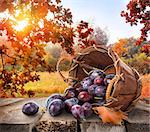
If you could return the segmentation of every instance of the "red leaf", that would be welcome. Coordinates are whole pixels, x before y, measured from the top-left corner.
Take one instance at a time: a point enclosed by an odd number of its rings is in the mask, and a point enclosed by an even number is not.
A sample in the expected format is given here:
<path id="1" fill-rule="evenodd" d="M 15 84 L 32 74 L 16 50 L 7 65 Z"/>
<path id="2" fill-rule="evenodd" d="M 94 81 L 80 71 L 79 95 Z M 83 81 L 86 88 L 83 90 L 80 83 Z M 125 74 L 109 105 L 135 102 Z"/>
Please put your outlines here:
<path id="1" fill-rule="evenodd" d="M 56 0 L 57 5 L 58 4 L 61 3 L 61 0 Z"/>

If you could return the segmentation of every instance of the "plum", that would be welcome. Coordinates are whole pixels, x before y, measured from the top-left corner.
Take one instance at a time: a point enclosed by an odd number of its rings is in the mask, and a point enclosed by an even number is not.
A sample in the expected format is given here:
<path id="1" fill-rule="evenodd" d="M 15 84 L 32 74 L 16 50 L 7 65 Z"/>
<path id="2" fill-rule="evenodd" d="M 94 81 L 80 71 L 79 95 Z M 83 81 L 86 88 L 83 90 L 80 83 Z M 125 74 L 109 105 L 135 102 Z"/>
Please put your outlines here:
<path id="1" fill-rule="evenodd" d="M 115 74 L 109 74 L 105 76 L 104 81 L 105 85 L 107 86 L 110 82 L 115 76 Z"/>
<path id="2" fill-rule="evenodd" d="M 97 86 L 95 89 L 94 94 L 95 92 L 95 96 L 102 97 L 100 96 L 105 96 L 106 91 L 106 87 L 104 86 Z"/>
<path id="3" fill-rule="evenodd" d="M 27 115 L 34 115 L 38 112 L 39 108 L 40 107 L 36 104 L 38 103 L 33 102 L 29 102 L 25 104 L 24 103 L 22 110 L 23 113 Z"/>
<path id="4" fill-rule="evenodd" d="M 69 112 L 70 114 L 72 106 L 78 104 L 78 102 L 79 102 L 77 98 L 71 98 L 66 100 L 65 99 L 64 105 L 65 103 L 65 108 L 66 112 Z"/>
<path id="5" fill-rule="evenodd" d="M 104 79 L 102 77 L 98 76 L 94 79 L 94 84 L 99 85 L 104 85 Z"/>
<path id="6" fill-rule="evenodd" d="M 89 86 L 88 89 L 88 93 L 92 95 L 96 94 L 95 93 L 95 88 L 99 85 L 92 84 L 94 85 Z"/>
<path id="7" fill-rule="evenodd" d="M 48 108 L 47 108 L 50 115 L 52 116 L 56 116 L 62 113 L 63 107 L 64 109 L 64 104 L 62 100 L 58 99 L 54 99 L 53 101 L 49 103 Z"/>
<path id="8" fill-rule="evenodd" d="M 77 92 L 76 92 L 75 88 L 71 87 L 70 87 L 66 89 L 64 93 L 65 94 L 64 98 L 65 96 L 65 99 L 67 99 L 75 97 Z"/>
<path id="9" fill-rule="evenodd" d="M 83 107 L 77 104 L 77 105 L 72 106 L 71 111 L 72 114 L 76 119 L 80 120 L 84 120 L 85 118 L 84 114 L 84 110 Z"/>
<path id="10" fill-rule="evenodd" d="M 92 110 L 92 105 L 90 103 L 86 102 L 82 105 L 82 106 L 84 110 L 84 114 L 85 118 L 86 118 L 92 115 L 93 111 Z"/>
<path id="11" fill-rule="evenodd" d="M 57 99 L 64 100 L 64 99 L 63 95 L 59 94 L 52 94 L 52 95 L 48 97 L 45 103 L 46 108 L 46 110 L 49 104 L 50 103 L 55 99 Z"/>
<path id="12" fill-rule="evenodd" d="M 92 70 L 90 74 L 90 78 L 94 80 L 95 78 L 99 76 L 103 78 L 105 77 L 105 73 L 103 71 L 97 70 Z"/>
<path id="13" fill-rule="evenodd" d="M 92 85 L 93 82 L 91 78 L 89 77 L 84 78 L 81 82 L 81 84 L 83 88 L 83 90 L 87 90 L 90 85 Z"/>
<path id="14" fill-rule="evenodd" d="M 78 97 L 79 101 L 84 102 L 86 102 L 91 101 L 92 97 L 87 91 L 83 91 L 79 93 Z"/>

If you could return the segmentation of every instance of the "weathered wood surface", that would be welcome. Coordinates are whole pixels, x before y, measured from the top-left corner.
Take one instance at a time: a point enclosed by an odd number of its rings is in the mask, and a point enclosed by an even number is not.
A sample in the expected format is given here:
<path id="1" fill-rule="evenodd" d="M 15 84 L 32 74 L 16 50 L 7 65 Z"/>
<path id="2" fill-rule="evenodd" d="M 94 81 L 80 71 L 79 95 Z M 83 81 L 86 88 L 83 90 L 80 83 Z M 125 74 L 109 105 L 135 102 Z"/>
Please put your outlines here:
<path id="1" fill-rule="evenodd" d="M 124 124 L 120 125 L 113 125 L 106 123 L 107 124 L 102 123 L 102 121 L 95 115 L 94 115 L 88 119 L 87 120 L 80 123 L 80 127 L 82 132 L 124 132 L 126 131 L 125 128 Z"/>
<path id="2" fill-rule="evenodd" d="M 40 99 L 36 98 L 38 99 L 19 99 L 21 100 L 17 99 L 15 102 L 15 99 L 12 99 L 12 101 L 5 99 L 7 100 L 2 102 L 6 102 L 1 106 L 0 107 L 0 124 L 29 124 L 34 123 L 34 122 L 39 120 L 39 119 L 42 115 L 43 114 L 41 110 L 34 116 L 26 116 L 26 115 L 22 113 L 22 106 L 29 101 L 34 100 L 32 101 L 36 101 L 39 105 L 40 103 L 40 106 L 43 106 L 45 99 L 46 98 L 38 98 Z M 9 101 L 9 105 L 8 103 Z"/>
<path id="3" fill-rule="evenodd" d="M 64 113 L 60 115 L 55 117 L 50 116 L 50 115 L 47 111 L 35 126 L 37 132 L 52 132 L 50 131 L 59 132 L 76 132 L 77 130 L 77 122 L 75 118 L 72 118 L 74 117 L 70 114 L 63 112 Z"/>
<path id="4" fill-rule="evenodd" d="M 24 98 L 0 98 L 0 107 L 5 106 L 18 102 L 25 100 Z"/>
<path id="5" fill-rule="evenodd" d="M 20 98 L 16 99 L 12 98 L 14 99 L 0 99 L 0 104 L 1 102 L 0 109 L 0 132 L 32 132 L 32 129 L 35 123 L 42 117 L 43 113 L 41 110 L 34 116 L 27 116 L 22 113 L 22 106 L 29 101 L 33 100 L 34 101 L 35 101 L 43 107 L 44 106 L 45 98 L 41 98 L 25 99 Z"/>
<path id="6" fill-rule="evenodd" d="M 150 105 L 148 104 L 145 105 L 143 102 L 139 102 L 133 111 L 129 113 L 129 117 L 127 121 L 122 125 L 118 125 L 104 124 L 101 121 L 98 117 L 94 115 L 85 121 L 80 122 L 80 123 L 70 114 L 64 112 L 59 116 L 55 117 L 51 117 L 48 112 L 44 113 L 41 109 L 35 116 L 27 116 L 22 113 L 22 106 L 29 101 L 33 101 L 37 102 L 40 106 L 40 107 L 44 107 L 46 98 L 34 98 L 32 99 L 0 99 L 0 132 L 46 132 L 50 131 L 57 132 L 105 132 L 149 132 L 150 130 L 150 113 L 149 108 L 150 110 Z"/>
<path id="7" fill-rule="evenodd" d="M 30 125 L 26 124 L 25 125 L 21 124 L 16 124 L 18 125 L 12 124 L 6 124 L 8 125 L 4 124 L 1 124 L 0 127 L 0 132 L 32 132 L 32 127 Z"/>
<path id="8" fill-rule="evenodd" d="M 150 106 L 149 102 L 148 104 L 143 103 L 145 102 L 139 101 L 138 103 L 133 110 L 129 113 L 127 122 L 126 123 L 126 128 L 128 131 L 126 132 L 150 132 Z"/>

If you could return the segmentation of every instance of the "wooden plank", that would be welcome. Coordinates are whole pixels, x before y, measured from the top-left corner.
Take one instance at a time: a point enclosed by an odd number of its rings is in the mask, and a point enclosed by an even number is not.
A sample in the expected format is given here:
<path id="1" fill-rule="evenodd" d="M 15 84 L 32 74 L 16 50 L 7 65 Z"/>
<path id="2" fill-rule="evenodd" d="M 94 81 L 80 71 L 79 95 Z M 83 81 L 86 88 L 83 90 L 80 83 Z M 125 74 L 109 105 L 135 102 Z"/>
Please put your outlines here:
<path id="1" fill-rule="evenodd" d="M 125 125 L 119 125 L 103 124 L 99 118 L 95 115 L 91 116 L 90 118 L 85 121 L 80 122 L 80 125 L 77 121 L 72 115 L 65 112 L 64 111 L 61 115 L 54 117 L 50 116 L 49 112 L 44 113 L 40 110 L 35 116 L 27 116 L 22 113 L 22 106 L 29 101 L 33 101 L 37 102 L 40 106 L 40 108 L 45 106 L 45 102 L 46 98 L 33 98 L 31 99 L 12 99 L 14 100 L 9 99 L 5 101 L 5 99 L 3 100 L 3 104 L 0 108 L 0 132 L 30 132 L 36 131 L 39 132 L 45 132 L 49 131 L 62 132 L 74 132 L 78 131 L 85 132 L 125 132 L 126 130 L 129 132 L 146 132 L 150 131 L 150 125 L 149 118 L 150 120 L 149 104 L 144 105 L 144 104 L 140 102 L 134 109 L 134 110 L 129 113 L 129 117 Z"/>
<path id="2" fill-rule="evenodd" d="M 32 116 L 26 116 L 26 115 L 22 113 L 22 106 L 29 101 L 33 101 L 31 100 L 36 101 L 41 106 L 45 105 L 43 103 L 45 100 L 45 98 L 40 98 L 42 99 L 24 99 L 20 101 L 16 101 L 16 103 L 14 99 L 13 100 L 13 104 L 12 101 L 9 105 L 7 102 L 7 105 L 4 105 L 0 107 L 0 124 L 30 124 L 35 122 L 41 118 L 42 114 L 43 114 L 41 110 L 39 110 L 39 111 L 36 115 Z"/>
<path id="3" fill-rule="evenodd" d="M 29 99 L 17 98 L 14 98 L 10 99 L 1 99 L 0 114 L 0 132 L 31 132 L 35 131 L 33 129 L 34 124 L 42 117 L 43 113 L 41 110 L 35 115 L 33 116 L 27 116 L 22 113 L 22 106 L 29 101 L 33 101 L 37 102 L 40 106 L 41 107 L 43 107 L 45 104 L 45 99 L 47 98 L 35 98 Z"/>
<path id="4" fill-rule="evenodd" d="M 36 125 L 35 128 L 37 132 L 46 132 L 50 131 L 51 132 L 51 131 L 58 132 L 76 132 L 77 130 L 77 122 L 75 118 L 70 114 L 63 112 L 61 115 L 53 117 L 51 116 L 50 115 L 47 111 Z"/>
<path id="5" fill-rule="evenodd" d="M 126 128 L 127 128 L 127 132 L 150 132 L 150 125 L 148 124 L 134 123 L 127 123 Z"/>
<path id="6" fill-rule="evenodd" d="M 21 125 L 16 124 L 18 125 L 12 124 L 6 124 L 8 125 L 4 124 L 0 124 L 0 132 L 31 132 L 30 126 L 26 124 L 26 125 L 21 124 Z"/>
<path id="7" fill-rule="evenodd" d="M 0 107 L 6 106 L 14 103 L 19 102 L 24 100 L 24 98 L 0 98 Z"/>
<path id="8" fill-rule="evenodd" d="M 149 120 L 150 114 L 150 104 L 147 104 L 143 101 L 139 101 L 136 105 L 134 109 L 130 112 L 128 116 L 128 120 L 126 120 L 130 123 L 137 123 L 150 124 Z"/>
<path id="9" fill-rule="evenodd" d="M 91 116 L 93 117 L 89 117 L 91 118 L 86 120 L 87 121 L 82 121 L 80 124 L 81 132 L 125 132 L 125 126 L 123 125 L 114 125 L 101 123 L 103 122 L 95 115 Z"/>
<path id="10" fill-rule="evenodd" d="M 129 122 L 126 122 L 126 127 L 128 132 L 149 132 L 150 130 L 150 105 L 148 104 L 143 104 L 146 102 L 143 102 L 139 101 L 134 109 L 129 113 L 128 119 L 127 121 Z"/>

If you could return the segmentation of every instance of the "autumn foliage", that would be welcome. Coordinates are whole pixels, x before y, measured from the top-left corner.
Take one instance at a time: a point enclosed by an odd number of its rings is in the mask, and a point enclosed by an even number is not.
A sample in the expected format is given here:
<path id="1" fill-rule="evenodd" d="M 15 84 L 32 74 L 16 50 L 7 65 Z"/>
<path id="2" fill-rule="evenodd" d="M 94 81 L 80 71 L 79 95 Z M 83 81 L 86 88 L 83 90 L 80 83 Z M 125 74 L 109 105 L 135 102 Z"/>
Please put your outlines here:
<path id="1" fill-rule="evenodd" d="M 143 51 L 143 48 L 144 46 L 148 48 L 147 46 L 148 44 L 147 45 L 148 41 L 147 43 L 142 43 L 142 49 L 141 46 L 137 45 L 135 45 L 135 44 L 137 40 L 137 39 L 130 37 L 132 38 L 126 38 L 118 40 L 118 42 L 114 43 L 114 46 L 113 44 L 112 48 L 119 56 L 124 62 L 135 69 L 141 74 L 148 74 L 150 73 L 149 64 L 150 64 L 149 49 L 146 53 L 145 48 Z"/>
<path id="2" fill-rule="evenodd" d="M 121 125 L 121 123 L 124 121 L 122 120 L 127 120 L 127 114 L 121 111 L 115 111 L 107 107 L 103 106 L 101 106 L 93 108 L 102 120 L 104 123 L 111 123 Z"/>
<path id="3" fill-rule="evenodd" d="M 150 74 L 146 74 L 148 75 L 144 75 L 141 80 L 142 80 L 142 96 L 141 94 L 142 98 L 150 98 Z"/>
<path id="4" fill-rule="evenodd" d="M 124 55 L 126 52 L 127 54 L 128 49 L 127 51 L 127 45 L 126 47 L 127 43 L 127 39 L 119 39 L 121 40 L 117 40 L 119 41 L 115 43 L 113 47 L 113 49 L 120 57 Z"/>
<path id="5" fill-rule="evenodd" d="M 136 43 L 138 45 L 140 45 L 143 41 L 147 40 L 149 34 L 150 24 L 150 20 L 149 22 L 150 16 L 150 10 L 149 12 L 150 1 L 148 0 L 131 0 L 127 6 L 127 11 L 122 11 L 121 14 L 122 17 L 125 17 L 126 21 L 126 22 L 131 24 L 131 26 L 136 25 L 139 23 L 143 26 L 141 29 L 141 36 Z"/>
<path id="6" fill-rule="evenodd" d="M 39 80 L 39 75 L 35 72 L 37 68 L 40 65 L 50 71 L 51 69 L 44 59 L 45 54 L 46 54 L 44 49 L 45 45 L 50 44 L 57 44 L 61 46 L 66 52 L 72 55 L 74 54 L 74 50 L 73 45 L 74 47 L 75 41 L 74 43 L 75 38 L 78 38 L 76 42 L 82 47 L 88 46 L 94 43 L 92 40 L 89 40 L 89 36 L 94 30 L 88 26 L 90 25 L 82 20 L 75 28 L 72 18 L 72 14 L 70 9 L 64 8 L 61 3 L 61 0 L 52 1 L 46 0 L 0 0 L 0 12 L 3 12 L 7 14 L 4 18 L 0 20 L 0 36 L 1 38 L 5 37 L 5 40 L 0 43 L 0 57 L 1 61 L 0 68 L 0 97 L 16 97 L 19 93 L 19 95 L 23 95 L 27 94 L 31 97 L 35 94 L 31 91 L 24 90 L 24 85 L 30 81 L 34 82 Z M 18 25 L 22 22 L 23 29 Z M 7 44 L 4 43 L 7 42 Z"/>

